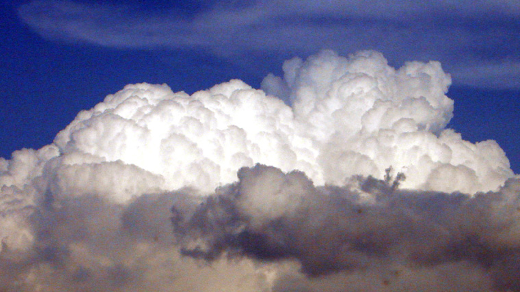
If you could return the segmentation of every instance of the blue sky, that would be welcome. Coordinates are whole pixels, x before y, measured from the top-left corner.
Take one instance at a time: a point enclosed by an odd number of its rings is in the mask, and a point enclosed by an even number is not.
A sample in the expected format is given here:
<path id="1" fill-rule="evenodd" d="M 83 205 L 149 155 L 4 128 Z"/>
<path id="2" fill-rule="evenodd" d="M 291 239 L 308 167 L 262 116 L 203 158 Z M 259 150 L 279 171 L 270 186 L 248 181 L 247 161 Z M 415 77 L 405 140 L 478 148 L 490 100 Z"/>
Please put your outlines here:
<path id="1" fill-rule="evenodd" d="M 117 1 L 7 1 L 1 3 L 0 50 L 0 101 L 0 156 L 9 158 L 12 151 L 23 148 L 37 148 L 50 143 L 58 132 L 71 122 L 80 110 L 90 108 L 127 84 L 140 82 L 166 83 L 175 91 L 193 92 L 236 77 L 257 88 L 269 71 L 280 76 L 282 61 L 297 56 L 306 57 L 324 48 L 332 49 L 343 55 L 366 49 L 381 51 L 392 65 L 398 67 L 410 60 L 439 60 L 454 81 L 447 96 L 455 100 L 455 113 L 450 126 L 472 142 L 494 138 L 506 152 L 516 173 L 520 173 L 520 26 L 520 3 L 516 1 L 312 1 L 265 0 L 261 1 L 125 1 L 124 6 Z"/>

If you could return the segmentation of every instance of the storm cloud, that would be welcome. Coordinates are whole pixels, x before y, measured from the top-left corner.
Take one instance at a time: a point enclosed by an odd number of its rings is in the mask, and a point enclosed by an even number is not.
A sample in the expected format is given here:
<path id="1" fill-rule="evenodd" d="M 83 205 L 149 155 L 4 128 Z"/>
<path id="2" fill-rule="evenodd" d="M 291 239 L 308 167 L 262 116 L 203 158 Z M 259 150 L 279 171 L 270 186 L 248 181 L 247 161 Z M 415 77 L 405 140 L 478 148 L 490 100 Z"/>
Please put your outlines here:
<path id="1" fill-rule="evenodd" d="M 498 193 L 480 193 L 472 197 L 461 193 L 422 192 L 398 189 L 391 174 L 384 180 L 357 177 L 344 186 L 327 186 L 317 187 L 301 172 L 284 173 L 276 168 L 259 165 L 252 168 L 240 169 L 238 183 L 220 189 L 216 194 L 207 198 L 193 210 L 173 207 L 173 221 L 176 232 L 180 236 L 182 254 L 211 261 L 225 257 L 233 259 L 243 257 L 252 258 L 262 262 L 295 261 L 306 279 L 300 275 L 278 280 L 282 291 L 301 291 L 302 287 L 314 291 L 516 291 L 520 289 L 518 277 L 520 249 L 519 224 L 520 209 L 518 192 L 520 181 L 511 179 Z M 327 289 L 327 278 L 334 278 L 335 284 Z"/>

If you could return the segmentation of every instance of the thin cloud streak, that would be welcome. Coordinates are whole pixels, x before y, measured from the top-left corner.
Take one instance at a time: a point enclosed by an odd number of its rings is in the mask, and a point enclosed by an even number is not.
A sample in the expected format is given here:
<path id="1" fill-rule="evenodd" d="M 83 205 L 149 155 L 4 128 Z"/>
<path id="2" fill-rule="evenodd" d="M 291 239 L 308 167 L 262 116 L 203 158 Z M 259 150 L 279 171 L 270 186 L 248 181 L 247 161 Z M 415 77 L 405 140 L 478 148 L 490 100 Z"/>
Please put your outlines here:
<path id="1" fill-rule="evenodd" d="M 86 43 L 107 47 L 142 49 L 164 48 L 171 49 L 204 49 L 217 56 L 231 59 L 248 67 L 251 60 L 247 56 L 254 52 L 275 53 L 289 57 L 293 54 L 310 55 L 323 48 L 333 49 L 344 54 L 363 49 L 374 49 L 383 52 L 391 62 L 404 62 L 403 56 L 424 61 L 440 60 L 450 72 L 454 72 L 454 82 L 474 86 L 518 88 L 519 73 L 513 63 L 519 61 L 520 41 L 518 17 L 520 13 L 520 5 L 510 1 L 482 1 L 478 4 L 461 2 L 453 3 L 447 2 L 419 4 L 390 1 L 381 4 L 335 1 L 325 3 L 310 1 L 297 2 L 283 1 L 260 1 L 253 4 L 236 5 L 230 8 L 223 4 L 210 7 L 188 16 L 179 14 L 175 9 L 167 8 L 160 12 L 141 12 L 130 6 L 100 5 L 85 4 L 68 1 L 31 1 L 19 7 L 19 17 L 43 37 L 53 40 Z M 476 77 L 465 69 L 470 66 L 492 80 L 495 75 L 487 73 L 488 66 L 473 66 L 486 58 L 484 52 L 493 52 L 492 59 L 487 61 L 498 65 L 497 69 L 507 73 L 498 81 L 482 82 L 482 77 Z"/>

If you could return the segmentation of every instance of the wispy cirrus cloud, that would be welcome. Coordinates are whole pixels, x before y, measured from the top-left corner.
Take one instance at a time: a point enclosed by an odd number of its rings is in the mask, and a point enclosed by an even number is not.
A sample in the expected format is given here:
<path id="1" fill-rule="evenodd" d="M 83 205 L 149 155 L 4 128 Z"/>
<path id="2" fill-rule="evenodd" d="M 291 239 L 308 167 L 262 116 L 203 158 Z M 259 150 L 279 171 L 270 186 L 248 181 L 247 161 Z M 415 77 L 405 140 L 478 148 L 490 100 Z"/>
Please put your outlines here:
<path id="1" fill-rule="evenodd" d="M 363 49 L 373 49 L 383 52 L 391 62 L 400 63 L 409 59 L 440 60 L 448 71 L 454 73 L 454 83 L 491 87 L 520 87 L 517 81 L 520 76 L 515 64 L 520 61 L 520 4 L 515 1 L 433 1 L 420 3 L 409 1 L 298 1 L 274 0 L 268 1 L 217 3 L 198 1 L 192 4 L 197 7 L 188 11 L 175 7 L 146 7 L 129 4 L 89 4 L 71 1 L 35 0 L 19 7 L 19 17 L 44 38 L 61 41 L 86 43 L 107 47 L 141 49 L 163 48 L 175 50 L 182 49 L 199 49 L 216 56 L 232 59 L 236 62 L 248 63 L 252 61 L 248 56 L 252 54 L 276 54 L 286 58 L 294 54 L 309 55 L 323 48 L 333 49 L 341 53 L 350 53 Z M 497 76 L 495 70 L 500 71 L 500 80 L 494 81 Z M 482 78 L 490 79 L 482 83 Z"/>

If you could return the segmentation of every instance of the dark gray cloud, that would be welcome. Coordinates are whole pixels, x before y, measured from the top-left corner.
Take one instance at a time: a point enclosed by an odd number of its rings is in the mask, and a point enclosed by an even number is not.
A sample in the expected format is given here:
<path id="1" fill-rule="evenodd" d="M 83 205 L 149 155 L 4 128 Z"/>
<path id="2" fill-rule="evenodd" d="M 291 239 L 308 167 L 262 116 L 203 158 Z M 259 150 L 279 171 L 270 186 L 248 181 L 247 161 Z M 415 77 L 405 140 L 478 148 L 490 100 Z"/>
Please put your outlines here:
<path id="1" fill-rule="evenodd" d="M 284 173 L 276 167 L 257 165 L 239 170 L 239 182 L 221 187 L 208 197 L 200 197 L 195 190 L 187 189 L 169 193 L 141 195 L 127 204 L 118 204 L 101 196 L 87 194 L 69 197 L 50 191 L 35 206 L 30 221 L 30 228 L 35 237 L 33 244 L 23 249 L 10 246 L 4 242 L 0 254 L 0 291 L 286 291 L 520 291 L 520 282 L 517 276 L 520 269 L 520 180 L 511 178 L 498 192 L 480 193 L 473 196 L 457 193 L 423 192 L 399 189 L 398 181 L 390 170 L 384 180 L 352 176 L 344 186 L 316 186 L 301 172 Z"/>
<path id="2" fill-rule="evenodd" d="M 205 50 L 214 55 L 232 60 L 246 66 L 254 66 L 255 59 L 249 56 L 277 54 L 287 58 L 294 54 L 309 55 L 323 48 L 333 49 L 344 54 L 363 49 L 373 49 L 381 51 L 393 62 L 402 62 L 406 59 L 440 60 L 453 75 L 456 83 L 490 87 L 518 87 L 518 70 L 520 41 L 519 26 L 520 5 L 513 1 L 481 1 L 477 3 L 464 1 L 437 1 L 425 2 L 399 1 L 367 2 L 345 1 L 259 1 L 244 3 L 240 1 L 219 2 L 205 1 L 192 1 L 179 6 L 160 4 L 144 9 L 143 5 L 93 4 L 70 1 L 36 0 L 19 7 L 19 14 L 22 20 L 44 37 L 70 42 L 88 43 L 108 47 L 145 49 L 156 48 Z"/>
<path id="3" fill-rule="evenodd" d="M 316 187 L 300 172 L 283 173 L 275 168 L 258 165 L 253 168 L 240 170 L 238 183 L 221 189 L 215 196 L 210 196 L 193 211 L 187 213 L 180 208 L 173 207 L 173 221 L 176 232 L 180 236 L 183 254 L 212 261 L 225 255 L 232 258 L 247 257 L 262 261 L 296 260 L 301 266 L 301 272 L 309 278 L 289 278 L 281 281 L 279 291 L 308 291 L 301 287 L 312 287 L 325 278 L 337 278 L 339 286 L 329 291 L 354 291 L 349 279 L 357 275 L 383 285 L 379 288 L 359 288 L 355 291 L 382 291 L 384 286 L 389 286 L 389 291 L 467 291 L 461 287 L 468 287 L 472 291 L 520 291 L 520 282 L 516 276 L 520 269 L 520 246 L 518 218 L 520 214 L 519 180 L 510 180 L 499 193 L 482 193 L 472 196 L 457 193 L 453 194 L 399 190 L 389 175 L 386 181 L 356 177 L 345 187 Z M 451 278 L 439 279 L 434 285 L 425 278 L 437 273 L 454 273 Z M 479 280 L 470 278 L 473 273 L 478 273 Z M 479 283 L 487 283 L 485 287 L 479 287 Z"/>

